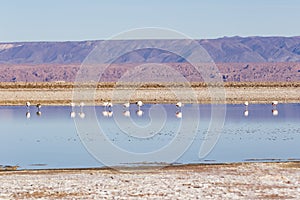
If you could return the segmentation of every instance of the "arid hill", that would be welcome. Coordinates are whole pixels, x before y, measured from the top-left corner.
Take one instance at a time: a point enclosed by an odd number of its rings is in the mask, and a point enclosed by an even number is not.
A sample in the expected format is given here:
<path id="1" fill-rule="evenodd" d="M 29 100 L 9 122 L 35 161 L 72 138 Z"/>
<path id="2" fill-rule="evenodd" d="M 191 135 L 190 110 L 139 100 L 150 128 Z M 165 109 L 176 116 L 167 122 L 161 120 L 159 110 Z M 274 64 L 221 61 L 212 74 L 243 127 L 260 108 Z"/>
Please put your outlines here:
<path id="1" fill-rule="evenodd" d="M 229 82 L 249 82 L 300 81 L 300 37 L 224 37 L 224 38 L 204 40 L 198 40 L 199 44 L 207 51 L 217 65 L 221 74 L 223 80 Z M 84 41 L 82 42 L 30 42 L 8 43 L 0 43 L 0 82 L 31 82 L 74 81 L 77 73 L 81 64 L 89 54 L 101 41 Z M 148 49 L 150 48 L 133 51 L 115 59 L 110 66 L 99 78 L 103 81 L 116 81 L 120 79 L 125 72 L 142 63 L 163 63 L 168 65 L 175 69 L 184 77 L 190 81 L 203 81 L 202 75 L 187 63 L 185 59 L 177 55 L 158 49 Z M 176 40 L 160 40 L 158 42 L 167 45 L 171 43 L 176 43 Z M 134 44 L 146 42 L 146 40 L 129 40 L 128 44 Z M 108 45 L 106 51 L 109 54 L 116 50 Z M 120 41 L 110 41 L 117 45 Z M 212 72 L 211 76 L 215 76 Z"/>
<path id="2" fill-rule="evenodd" d="M 300 82 L 300 63 L 293 63 L 218 63 L 216 65 L 224 82 Z M 49 82 L 60 81 L 71 82 L 75 81 L 77 72 L 79 71 L 81 65 L 75 64 L 62 65 L 58 64 L 44 64 L 42 65 L 0 65 L 0 82 Z M 97 74 L 97 76 L 101 82 L 114 82 L 119 81 L 124 74 L 133 71 L 137 75 L 144 72 L 136 70 L 136 66 L 140 64 L 114 64 L 107 67 L 103 74 Z M 203 75 L 192 66 L 187 63 L 166 63 L 161 66 L 161 73 L 168 74 L 167 70 L 164 66 L 170 67 L 180 73 L 187 81 L 194 82 L 203 82 Z M 153 71 L 152 73 L 147 72 L 148 80 L 154 80 L 158 72 Z M 209 76 L 214 76 L 218 72 L 207 70 Z M 166 81 L 177 82 L 176 77 L 169 77 Z M 134 77 L 130 80 L 136 80 Z"/>
<path id="3" fill-rule="evenodd" d="M 197 40 L 208 52 L 215 62 L 224 63 L 234 63 L 238 62 L 242 63 L 255 62 L 300 62 L 300 37 L 225 37 L 217 39 Z M 0 63 L 11 64 L 68 64 L 81 63 L 95 46 L 102 41 L 84 41 L 82 42 L 30 42 L 8 43 L 0 43 Z M 171 55 L 165 55 L 163 51 L 158 49 L 142 49 L 126 55 L 115 62 L 120 63 L 129 63 L 152 62 L 162 63 L 169 62 L 184 62 L 182 58 Z M 161 40 L 158 42 L 163 43 L 177 42 L 176 40 Z M 132 40 L 128 43 L 142 43 L 146 40 Z M 107 52 L 113 51 L 115 50 L 108 45 Z M 110 41 L 113 43 L 117 43 L 121 41 Z"/>

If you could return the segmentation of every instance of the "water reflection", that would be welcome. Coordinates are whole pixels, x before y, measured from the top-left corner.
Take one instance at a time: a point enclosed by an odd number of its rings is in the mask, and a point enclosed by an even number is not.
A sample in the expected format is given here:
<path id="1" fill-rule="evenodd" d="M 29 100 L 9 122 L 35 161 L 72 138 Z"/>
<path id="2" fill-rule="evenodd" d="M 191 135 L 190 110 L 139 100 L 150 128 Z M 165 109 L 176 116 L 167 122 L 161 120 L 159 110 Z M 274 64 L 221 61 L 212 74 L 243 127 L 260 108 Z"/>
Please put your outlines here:
<path id="1" fill-rule="evenodd" d="M 278 112 L 277 106 L 273 106 L 275 107 L 271 110 L 273 116 L 278 116 L 279 114 L 279 110 Z M 243 115 L 246 117 L 250 116 L 249 115 L 249 113 L 248 106 L 245 107 L 247 108 L 243 111 Z"/>
<path id="2" fill-rule="evenodd" d="M 248 117 L 249 115 L 249 110 L 245 110 L 243 114 L 244 114 L 245 117 Z"/>
<path id="3" fill-rule="evenodd" d="M 273 116 L 278 116 L 279 113 L 277 109 L 272 109 L 272 112 Z"/>
<path id="4" fill-rule="evenodd" d="M 76 104 L 73 102 L 70 103 L 71 109 L 70 116 L 71 118 L 75 118 L 76 116 L 75 108 Z"/>
<path id="5" fill-rule="evenodd" d="M 38 110 L 36 113 L 37 116 L 41 116 L 42 114 L 42 112 Z"/>
<path id="6" fill-rule="evenodd" d="M 28 110 L 26 113 L 26 117 L 28 120 L 31 116 L 31 114 Z"/>
<path id="7" fill-rule="evenodd" d="M 249 109 L 248 111 L 249 102 L 247 101 L 244 102 L 245 109 L 243 113 L 244 116 L 247 117 L 249 116 Z"/>
<path id="8" fill-rule="evenodd" d="M 143 117 L 143 112 L 144 114 L 143 110 L 139 109 L 136 111 L 137 116 L 141 117 L 142 115 Z"/>
<path id="9" fill-rule="evenodd" d="M 182 112 L 181 111 L 177 111 L 175 115 L 177 118 L 181 119 L 182 117 Z"/>
<path id="10" fill-rule="evenodd" d="M 73 118 L 77 117 L 76 116 L 76 112 L 75 111 L 71 111 L 70 113 L 70 117 Z"/>
<path id="11" fill-rule="evenodd" d="M 124 112 L 123 110 L 123 116 L 128 117 L 130 117 L 130 111 L 129 110 L 125 110 Z"/>
<path id="12" fill-rule="evenodd" d="M 79 112 L 79 117 L 82 119 L 86 118 L 85 117 L 85 113 L 82 111 Z"/>
<path id="13" fill-rule="evenodd" d="M 300 104 L 281 104 L 275 108 L 269 104 L 252 104 L 247 109 L 242 105 L 227 105 L 226 121 L 220 138 L 217 145 L 205 160 L 199 160 L 198 156 L 199 148 L 205 139 L 206 130 L 210 122 L 210 105 L 199 105 L 201 115 L 197 135 L 192 145 L 177 162 L 182 163 L 215 162 L 235 162 L 253 159 L 269 159 L 273 158 L 285 160 L 300 158 L 299 146 L 300 140 Z M 73 167 L 89 167 L 101 165 L 85 150 L 76 131 L 74 121 L 70 119 L 73 115 L 88 120 L 87 116 L 91 107 L 85 106 L 76 106 L 42 106 L 43 117 L 30 114 L 30 108 L 35 113 L 34 109 L 23 106 L 0 106 L 0 123 L 2 130 L 0 144 L 0 165 L 19 165 L 24 168 L 50 168 Z M 180 126 L 181 119 L 194 120 L 189 115 L 189 110 L 193 107 L 188 104 L 181 108 L 171 105 L 162 105 L 167 113 L 167 117 L 164 128 L 158 131 L 155 136 L 151 131 L 145 133 L 145 141 L 134 139 L 133 135 L 141 133 L 134 133 L 127 130 L 131 135 L 126 135 L 110 117 L 117 117 L 126 124 L 129 117 L 138 124 L 142 126 L 149 124 L 150 120 L 149 115 L 151 105 L 143 105 L 142 109 L 137 110 L 137 106 L 124 107 L 120 104 L 120 112 L 113 113 L 113 108 L 96 107 L 95 111 L 107 134 L 107 138 L 121 148 L 129 148 L 133 151 L 143 151 L 152 150 L 169 143 L 175 135 L 173 126 Z M 30 166 L 35 163 L 44 163 L 48 166 Z M 139 117 L 137 111 L 141 111 L 143 117 Z M 187 137 L 182 137 L 181 140 L 191 140 Z M 102 111 L 107 111 L 106 117 L 103 115 Z M 240 117 L 243 112 L 248 117 Z"/>
<path id="14" fill-rule="evenodd" d="M 85 103 L 84 102 L 80 102 L 80 112 L 78 113 L 80 118 L 83 119 L 85 118 L 85 114 L 83 110 L 83 109 L 85 105 Z"/>

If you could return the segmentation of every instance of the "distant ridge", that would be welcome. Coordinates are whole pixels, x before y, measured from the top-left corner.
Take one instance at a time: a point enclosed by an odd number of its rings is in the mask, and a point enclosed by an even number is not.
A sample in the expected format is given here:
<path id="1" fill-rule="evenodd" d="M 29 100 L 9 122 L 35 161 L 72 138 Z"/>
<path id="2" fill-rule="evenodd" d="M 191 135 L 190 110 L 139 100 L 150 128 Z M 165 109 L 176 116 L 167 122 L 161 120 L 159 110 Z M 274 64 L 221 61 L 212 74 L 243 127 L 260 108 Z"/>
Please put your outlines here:
<path id="1" fill-rule="evenodd" d="M 300 37 L 226 37 L 215 39 L 197 40 L 208 52 L 215 62 L 222 63 L 241 63 L 286 62 L 300 62 Z M 80 64 L 86 57 L 96 46 L 101 41 L 83 41 L 81 42 L 28 42 L 6 43 L 0 43 L 0 64 L 25 64 L 29 65 L 56 64 Z M 143 49 L 127 54 L 115 61 L 117 63 L 122 63 L 157 62 L 164 63 L 169 62 L 185 62 L 182 58 L 172 55 L 166 55 L 163 51 L 156 49 Z M 135 40 L 131 42 L 145 42 L 142 40 Z M 113 51 L 113 49 L 108 49 L 108 51 Z"/>

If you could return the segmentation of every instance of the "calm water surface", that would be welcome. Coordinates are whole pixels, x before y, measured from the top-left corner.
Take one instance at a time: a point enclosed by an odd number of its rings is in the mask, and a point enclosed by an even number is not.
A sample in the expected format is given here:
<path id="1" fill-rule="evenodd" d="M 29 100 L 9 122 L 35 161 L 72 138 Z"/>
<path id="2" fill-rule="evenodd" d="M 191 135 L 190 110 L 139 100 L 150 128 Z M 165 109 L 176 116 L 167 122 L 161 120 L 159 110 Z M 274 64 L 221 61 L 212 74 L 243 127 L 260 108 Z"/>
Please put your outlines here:
<path id="1" fill-rule="evenodd" d="M 244 115 L 245 105 L 227 105 L 225 123 L 218 141 L 211 152 L 203 159 L 198 158 L 199 149 L 204 140 L 209 140 L 205 135 L 211 119 L 211 105 L 199 105 L 200 118 L 196 138 L 191 138 L 184 136 L 179 139 L 192 141 L 191 145 L 176 162 L 181 164 L 192 163 L 215 163 L 253 161 L 275 161 L 300 160 L 300 104 L 279 104 L 276 109 L 279 115 L 274 116 L 272 112 L 273 107 L 268 104 L 257 104 L 248 106 L 248 116 Z M 104 167 L 102 163 L 96 160 L 85 148 L 76 130 L 74 120 L 70 115 L 72 108 L 68 106 L 45 106 L 40 109 L 42 115 L 38 116 L 36 107 L 29 108 L 30 118 L 26 117 L 27 108 L 23 106 L 1 106 L 0 111 L 1 138 L 0 143 L 0 165 L 18 165 L 22 169 L 69 168 Z M 102 112 L 110 110 L 102 107 L 95 107 L 99 123 L 108 138 L 115 146 L 137 153 L 146 153 L 164 147 L 172 140 L 183 118 L 193 120 L 188 111 L 194 107 L 190 105 L 185 105 L 186 112 L 182 112 L 182 119 L 178 118 L 181 110 L 173 105 L 162 105 L 167 118 L 160 129 L 144 138 L 137 138 L 135 132 L 128 127 L 129 134 L 125 134 L 119 127 L 120 124 L 116 123 L 113 117 L 103 116 Z M 141 127 L 154 122 L 149 116 L 149 110 L 152 105 L 145 105 L 140 109 L 144 112 L 142 116 L 137 116 L 137 106 L 133 105 L 128 109 L 131 118 L 136 125 Z M 77 107 L 73 109 L 76 121 L 83 120 L 89 121 L 89 112 L 84 111 L 95 108 L 85 107 L 81 108 Z M 126 123 L 127 117 L 122 115 L 117 118 Z M 110 157 L 110 152 L 104 150 L 103 155 Z M 150 163 L 156 160 L 149 160 Z"/>

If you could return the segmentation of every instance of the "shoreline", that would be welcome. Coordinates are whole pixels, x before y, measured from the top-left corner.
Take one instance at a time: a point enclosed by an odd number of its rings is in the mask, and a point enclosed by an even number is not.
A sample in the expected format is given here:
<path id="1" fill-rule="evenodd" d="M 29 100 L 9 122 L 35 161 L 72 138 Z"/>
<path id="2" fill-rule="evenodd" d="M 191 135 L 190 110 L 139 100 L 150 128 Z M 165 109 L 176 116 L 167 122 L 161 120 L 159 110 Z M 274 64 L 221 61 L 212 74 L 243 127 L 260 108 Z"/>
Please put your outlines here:
<path id="1" fill-rule="evenodd" d="M 0 173 L 0 199 L 38 199 L 42 198 L 63 199 L 126 198 L 136 199 L 153 198 L 157 199 L 165 198 L 196 199 L 194 198 L 231 199 L 277 199 L 298 198 L 299 193 L 300 171 L 300 162 L 250 163 L 220 164 L 208 164 L 165 167 L 155 171 L 118 171 L 110 169 L 58 170 L 7 171 Z"/>
<path id="2" fill-rule="evenodd" d="M 39 174 L 58 173 L 63 173 L 84 172 L 89 172 L 91 171 L 107 173 L 156 173 L 160 171 L 172 171 L 191 170 L 200 169 L 209 167 L 214 168 L 229 167 L 248 166 L 257 164 L 268 165 L 285 165 L 288 167 L 295 167 L 300 169 L 300 160 L 293 160 L 295 159 L 280 161 L 282 160 L 266 161 L 260 161 L 255 159 L 252 161 L 230 162 L 218 163 L 202 163 L 180 164 L 144 165 L 133 167 L 119 166 L 111 167 L 103 166 L 105 167 L 77 168 L 56 168 L 46 169 L 48 168 L 42 169 L 18 169 L 17 170 L 18 166 L 5 166 L 0 169 L 0 175 L 7 174 L 34 174 L 41 173 Z"/>
<path id="3" fill-rule="evenodd" d="M 224 85 L 208 85 L 204 83 L 192 83 L 189 88 L 180 83 L 161 83 L 137 85 L 133 83 L 118 86 L 114 83 L 84 83 L 80 89 L 74 89 L 74 83 L 57 82 L 49 83 L 0 83 L 0 105 L 24 105 L 28 101 L 33 104 L 52 105 L 69 105 L 73 101 L 79 104 L 82 100 L 85 104 L 96 105 L 101 105 L 105 101 L 111 101 L 114 103 L 125 103 L 127 97 L 132 104 L 139 100 L 145 103 L 151 103 L 172 104 L 180 101 L 187 104 L 190 103 L 209 104 L 213 103 L 230 104 L 240 104 L 247 101 L 251 104 L 265 104 L 270 103 L 275 100 L 281 103 L 300 103 L 300 82 L 266 83 L 224 83 Z M 73 100 L 73 94 L 74 90 L 79 91 L 78 93 L 87 91 L 93 94 L 94 102 L 85 99 L 84 95 L 77 98 L 81 100 Z M 212 96 L 219 96 L 220 97 L 212 100 Z M 190 91 L 194 92 L 192 95 Z"/>

